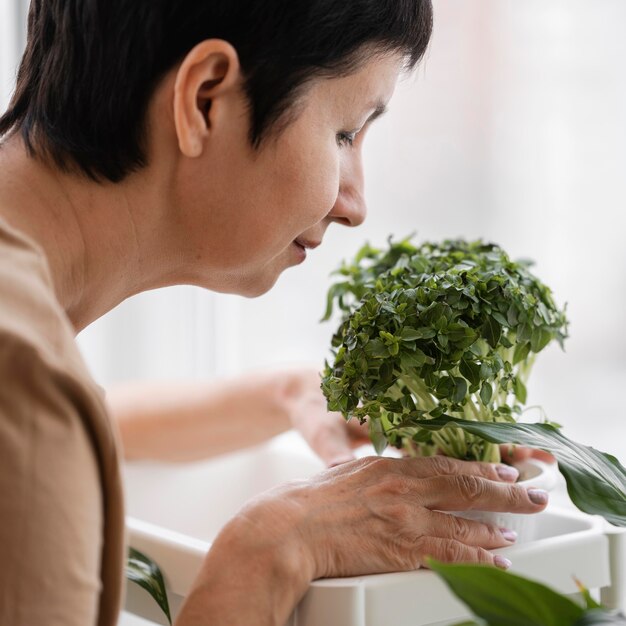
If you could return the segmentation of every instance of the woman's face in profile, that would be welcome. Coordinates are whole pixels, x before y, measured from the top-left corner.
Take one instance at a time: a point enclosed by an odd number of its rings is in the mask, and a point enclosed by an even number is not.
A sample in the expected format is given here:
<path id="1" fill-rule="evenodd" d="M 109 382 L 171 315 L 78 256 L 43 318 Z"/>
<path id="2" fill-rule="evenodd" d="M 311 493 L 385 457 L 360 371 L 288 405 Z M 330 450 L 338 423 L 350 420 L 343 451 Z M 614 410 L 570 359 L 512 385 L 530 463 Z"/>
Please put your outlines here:
<path id="1" fill-rule="evenodd" d="M 295 106 L 293 116 L 281 130 L 267 136 L 257 151 L 249 144 L 246 101 L 241 94 L 221 117 L 230 119 L 215 133 L 200 158 L 188 160 L 177 181 L 177 223 L 191 282 L 216 290 L 251 296 L 259 295 L 271 288 L 282 271 L 303 261 L 306 247 L 319 245 L 330 223 L 357 226 L 364 220 L 366 211 L 363 194 L 362 145 L 368 126 L 391 98 L 402 64 L 400 55 L 375 57 L 365 62 L 357 72 L 346 77 L 316 80 L 306 89 Z"/>

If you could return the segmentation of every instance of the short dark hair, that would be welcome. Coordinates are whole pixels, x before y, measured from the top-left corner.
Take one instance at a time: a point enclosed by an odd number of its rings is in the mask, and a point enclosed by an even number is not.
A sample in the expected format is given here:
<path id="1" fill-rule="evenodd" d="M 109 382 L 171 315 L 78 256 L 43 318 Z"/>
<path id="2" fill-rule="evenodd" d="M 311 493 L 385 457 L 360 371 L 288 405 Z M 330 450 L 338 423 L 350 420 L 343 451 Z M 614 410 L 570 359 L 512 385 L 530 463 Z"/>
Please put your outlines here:
<path id="1" fill-rule="evenodd" d="M 401 52 L 409 69 L 415 66 L 426 50 L 432 29 L 432 5 L 428 0 L 32 0 L 29 11 L 27 44 L 17 75 L 17 84 L 8 109 L 0 119 L 0 136 L 19 130 L 31 156 L 48 155 L 61 170 L 77 169 L 95 181 L 106 179 L 115 182 L 146 165 L 145 143 L 147 106 L 160 79 L 198 43 L 211 37 L 230 41 L 239 55 L 250 112 L 250 141 L 256 148 L 272 126 L 291 108 L 299 89 L 314 77 L 345 75 L 357 67 L 368 44 L 383 52 Z"/>

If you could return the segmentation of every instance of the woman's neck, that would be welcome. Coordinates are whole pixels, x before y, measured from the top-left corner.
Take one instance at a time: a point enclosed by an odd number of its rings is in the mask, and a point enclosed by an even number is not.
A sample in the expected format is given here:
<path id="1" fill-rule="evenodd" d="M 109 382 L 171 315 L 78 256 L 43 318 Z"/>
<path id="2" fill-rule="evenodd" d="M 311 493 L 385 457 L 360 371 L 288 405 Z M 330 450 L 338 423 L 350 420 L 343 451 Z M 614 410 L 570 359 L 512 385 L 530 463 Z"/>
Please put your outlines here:
<path id="1" fill-rule="evenodd" d="M 168 284 L 163 279 L 166 253 L 163 249 L 156 256 L 150 252 L 157 247 L 156 227 L 159 211 L 158 200 L 160 191 L 146 180 L 146 175 L 116 184 L 108 183 L 99 185 L 76 176 L 62 173 L 28 156 L 21 139 L 15 135 L 0 144 L 0 217 L 35 241 L 43 250 L 51 270 L 55 293 L 77 332 L 131 295 L 143 290 Z M 143 207 L 144 214 L 137 215 L 137 207 Z"/>

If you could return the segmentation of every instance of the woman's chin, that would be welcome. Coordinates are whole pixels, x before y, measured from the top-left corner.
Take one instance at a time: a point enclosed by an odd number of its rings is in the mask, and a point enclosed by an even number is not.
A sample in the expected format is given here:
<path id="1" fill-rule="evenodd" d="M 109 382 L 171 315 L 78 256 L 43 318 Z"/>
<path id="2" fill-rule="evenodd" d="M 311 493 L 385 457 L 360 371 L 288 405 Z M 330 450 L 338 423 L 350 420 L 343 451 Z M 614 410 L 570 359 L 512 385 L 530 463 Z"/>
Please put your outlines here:
<path id="1" fill-rule="evenodd" d="M 265 272 L 255 274 L 242 280 L 232 292 L 247 298 L 255 298 L 263 295 L 272 289 L 283 270 L 272 268 L 266 268 Z"/>
<path id="2" fill-rule="evenodd" d="M 193 284 L 217 292 L 238 295 L 248 298 L 255 298 L 265 294 L 272 289 L 284 271 L 301 263 L 306 257 L 306 250 L 294 244 L 287 249 L 286 254 L 278 255 L 264 265 L 253 271 L 251 267 L 240 267 L 238 271 L 228 268 L 222 268 L 216 272 L 210 272 L 204 271 L 201 277 L 197 275 L 190 280 L 185 280 L 183 284 Z"/>

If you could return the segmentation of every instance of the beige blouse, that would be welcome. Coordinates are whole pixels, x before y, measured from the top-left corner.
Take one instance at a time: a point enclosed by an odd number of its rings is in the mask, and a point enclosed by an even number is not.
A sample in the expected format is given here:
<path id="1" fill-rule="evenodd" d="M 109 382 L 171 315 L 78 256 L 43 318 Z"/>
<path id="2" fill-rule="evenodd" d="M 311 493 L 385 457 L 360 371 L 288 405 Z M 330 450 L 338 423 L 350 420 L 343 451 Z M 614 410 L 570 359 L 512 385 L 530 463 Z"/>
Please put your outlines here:
<path id="1" fill-rule="evenodd" d="M 91 379 L 74 340 L 73 328 L 55 296 L 48 265 L 39 246 L 0 220 L 0 624 L 4 626 L 111 626 L 116 625 L 123 597 L 123 569 L 126 555 L 119 444 L 116 428 L 107 414 L 101 391 Z"/>

